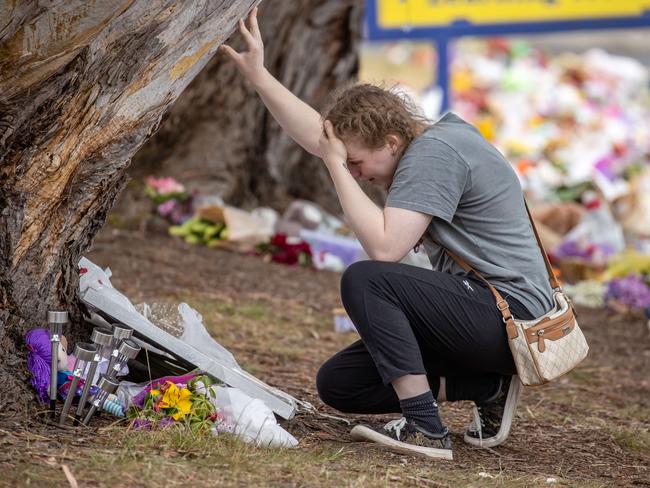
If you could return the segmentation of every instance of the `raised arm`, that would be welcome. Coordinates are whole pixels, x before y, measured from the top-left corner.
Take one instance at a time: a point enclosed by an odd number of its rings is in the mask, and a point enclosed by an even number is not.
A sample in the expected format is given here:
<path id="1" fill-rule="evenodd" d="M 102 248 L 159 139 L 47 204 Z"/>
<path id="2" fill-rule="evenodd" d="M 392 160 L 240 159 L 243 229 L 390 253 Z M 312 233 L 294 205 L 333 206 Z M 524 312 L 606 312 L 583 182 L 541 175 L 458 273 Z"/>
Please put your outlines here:
<path id="1" fill-rule="evenodd" d="M 264 65 L 264 47 L 257 20 L 257 6 L 249 14 L 247 27 L 243 20 L 239 20 L 239 29 L 247 45 L 247 51 L 238 53 L 229 46 L 224 44 L 220 48 L 234 60 L 239 70 L 252 84 L 275 119 L 294 141 L 310 153 L 320 157 L 319 148 L 319 140 L 323 127 L 319 113 L 295 96 L 267 71 Z"/>

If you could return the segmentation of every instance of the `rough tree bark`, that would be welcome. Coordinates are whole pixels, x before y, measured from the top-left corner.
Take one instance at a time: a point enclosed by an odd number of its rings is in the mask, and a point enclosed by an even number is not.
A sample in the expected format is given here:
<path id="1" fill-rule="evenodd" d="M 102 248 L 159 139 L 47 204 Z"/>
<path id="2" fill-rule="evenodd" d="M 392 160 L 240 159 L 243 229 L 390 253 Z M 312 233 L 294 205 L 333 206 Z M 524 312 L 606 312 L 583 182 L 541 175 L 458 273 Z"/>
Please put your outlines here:
<path id="1" fill-rule="evenodd" d="M 5 393 L 0 398 L 0 411 L 20 407 L 25 399 L 24 355 L 19 353 L 22 332 L 29 327 L 43 326 L 48 308 L 73 309 L 78 280 L 76 262 L 105 221 L 105 216 L 127 179 L 126 170 L 134 153 L 154 131 L 165 111 L 196 75 L 256 0 L 194 0 L 180 3 L 171 0 L 56 0 L 49 2 L 0 2 L 0 382 Z"/>
<path id="2" fill-rule="evenodd" d="M 328 175 L 321 162 L 301 149 L 281 131 L 253 90 L 237 72 L 233 63 L 223 55 L 217 55 L 196 78 L 175 104 L 159 130 L 135 156 L 130 171 L 134 178 L 152 174 L 176 176 L 191 188 L 196 188 L 207 194 L 220 194 L 227 202 L 240 206 L 268 205 L 281 210 L 294 198 L 308 198 L 324 205 L 331 210 L 339 209 Z M 361 33 L 363 3 L 359 0 L 265 0 L 260 7 L 260 26 L 265 45 L 266 68 L 296 95 L 319 110 L 332 89 L 356 77 L 358 69 L 358 51 Z M 134 212 L 130 195 L 125 191 L 124 204 L 118 203 L 119 212 Z M 243 48 L 243 42 L 237 34 L 231 42 L 234 48 Z"/>

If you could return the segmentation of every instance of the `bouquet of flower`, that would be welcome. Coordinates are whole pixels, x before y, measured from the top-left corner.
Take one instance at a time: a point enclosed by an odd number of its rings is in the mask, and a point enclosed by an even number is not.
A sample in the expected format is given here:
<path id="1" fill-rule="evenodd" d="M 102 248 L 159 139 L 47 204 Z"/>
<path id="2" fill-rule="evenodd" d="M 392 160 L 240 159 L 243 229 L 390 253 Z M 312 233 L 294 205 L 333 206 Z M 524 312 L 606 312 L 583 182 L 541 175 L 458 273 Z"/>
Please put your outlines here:
<path id="1" fill-rule="evenodd" d="M 146 177 L 145 186 L 145 193 L 154 203 L 158 204 L 163 203 L 169 200 L 174 199 L 181 201 L 185 200 L 190 197 L 183 184 L 171 177 L 165 177 L 157 178 L 152 176 Z"/>
<path id="2" fill-rule="evenodd" d="M 627 309 L 646 309 L 650 307 L 650 276 L 633 273 L 621 278 L 614 278 L 607 283 L 607 287 L 604 298 L 606 302 L 612 304 L 612 302 Z"/>
<path id="3" fill-rule="evenodd" d="M 157 207 L 156 208 L 159 214 L 175 224 L 179 224 L 190 218 L 194 210 L 193 204 L 196 193 L 189 193 L 182 184 L 173 178 L 169 177 L 156 178 L 152 176 L 146 178 L 145 193 Z"/>
<path id="4" fill-rule="evenodd" d="M 180 225 L 171 226 L 168 230 L 169 234 L 174 236 L 181 237 L 189 244 L 201 244 L 210 247 L 214 247 L 218 246 L 220 242 L 228 239 L 228 230 L 224 222 L 215 223 L 201 218 L 195 215 L 188 219 Z"/>
<path id="5" fill-rule="evenodd" d="M 298 264 L 304 266 L 310 266 L 312 261 L 312 252 L 308 243 L 296 237 L 288 237 L 283 234 L 275 234 L 268 243 L 259 244 L 256 248 L 258 254 L 269 256 L 271 261 L 292 265 Z"/>
<path id="6" fill-rule="evenodd" d="M 195 433 L 215 432 L 217 433 L 230 430 L 226 424 L 223 417 L 213 404 L 209 396 L 215 393 L 208 387 L 213 383 L 207 375 L 193 376 L 187 383 L 176 382 L 169 380 L 148 391 L 141 404 L 135 401 L 128 414 L 134 428 L 147 430 L 160 429 L 175 425 L 185 426 Z M 205 394 L 197 390 L 197 386 L 200 382 L 204 387 Z"/>

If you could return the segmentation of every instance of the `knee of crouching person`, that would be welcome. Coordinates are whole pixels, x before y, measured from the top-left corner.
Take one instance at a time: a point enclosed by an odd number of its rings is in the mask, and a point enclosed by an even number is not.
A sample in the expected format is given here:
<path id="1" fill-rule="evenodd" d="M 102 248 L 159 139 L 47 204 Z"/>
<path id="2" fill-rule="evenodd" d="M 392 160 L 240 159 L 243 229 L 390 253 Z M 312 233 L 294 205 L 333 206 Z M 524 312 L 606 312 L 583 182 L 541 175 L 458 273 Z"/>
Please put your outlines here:
<path id="1" fill-rule="evenodd" d="M 378 262 L 370 260 L 365 260 L 363 261 L 358 261 L 348 266 L 342 275 L 340 285 L 342 299 L 345 306 L 345 301 L 352 297 L 361 294 L 366 287 L 368 281 L 376 271 Z"/>
<path id="2" fill-rule="evenodd" d="M 335 390 L 337 383 L 333 369 L 329 361 L 326 361 L 319 369 L 316 378 L 316 386 L 318 394 L 322 402 L 331 407 L 336 409 L 340 406 L 336 399 Z"/>
<path id="3" fill-rule="evenodd" d="M 341 292 L 344 293 L 348 289 L 356 285 L 363 274 L 364 265 L 365 261 L 358 261 L 353 263 L 346 268 L 341 276 Z"/>

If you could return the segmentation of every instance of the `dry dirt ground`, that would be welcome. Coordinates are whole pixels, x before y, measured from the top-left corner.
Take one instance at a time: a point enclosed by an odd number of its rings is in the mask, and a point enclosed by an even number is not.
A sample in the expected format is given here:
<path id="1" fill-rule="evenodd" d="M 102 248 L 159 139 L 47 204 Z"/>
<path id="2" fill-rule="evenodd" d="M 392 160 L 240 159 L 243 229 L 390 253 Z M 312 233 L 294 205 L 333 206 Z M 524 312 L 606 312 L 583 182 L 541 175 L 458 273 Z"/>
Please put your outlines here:
<path id="1" fill-rule="evenodd" d="M 604 310 L 581 309 L 579 318 L 591 347 L 589 358 L 575 371 L 553 384 L 523 392 L 510 438 L 506 444 L 494 449 L 477 449 L 463 444 L 462 433 L 470 417 L 470 403 L 442 404 L 443 417 L 454 433 L 454 461 L 436 461 L 389 452 L 368 444 L 351 442 L 348 425 L 302 413 L 284 424 L 301 442 L 295 450 L 256 449 L 224 436 L 206 439 L 190 439 L 178 433 L 136 433 L 128 431 L 126 422 L 97 421 L 101 427 L 58 429 L 45 424 L 42 410 L 36 409 L 24 418 L 0 417 L 0 484 L 52 486 L 146 486 L 427 486 L 442 487 L 471 486 L 650 486 L 650 339 L 645 320 L 611 315 Z M 87 256 L 97 264 L 111 267 L 113 284 L 135 302 L 187 302 L 204 315 L 204 322 L 213 336 L 232 351 L 242 366 L 263 380 L 315 405 L 321 412 L 337 414 L 318 400 L 314 380 L 319 365 L 336 351 L 357 339 L 354 333 L 340 334 L 333 331 L 331 308 L 338 306 L 338 274 L 263 262 L 262 258 L 190 245 L 160 234 L 106 228 L 101 232 Z M 365 418 L 385 422 L 392 417 Z M 354 423 L 364 417 L 347 416 Z"/>

